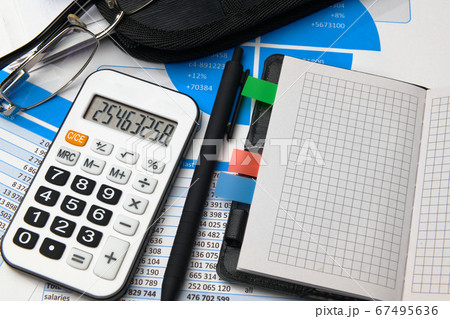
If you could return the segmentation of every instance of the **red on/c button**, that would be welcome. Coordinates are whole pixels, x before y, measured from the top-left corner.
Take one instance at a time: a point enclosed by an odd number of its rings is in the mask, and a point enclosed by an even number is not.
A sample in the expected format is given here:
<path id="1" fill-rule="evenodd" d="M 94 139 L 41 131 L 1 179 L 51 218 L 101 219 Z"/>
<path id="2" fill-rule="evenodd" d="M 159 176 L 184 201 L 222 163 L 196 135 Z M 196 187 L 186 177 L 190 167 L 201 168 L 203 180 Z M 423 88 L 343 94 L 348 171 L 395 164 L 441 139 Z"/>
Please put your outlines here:
<path id="1" fill-rule="evenodd" d="M 77 146 L 84 146 L 86 143 L 88 139 L 88 136 L 84 134 L 71 130 L 69 130 L 66 135 L 65 138 L 66 141 L 71 144 Z"/>

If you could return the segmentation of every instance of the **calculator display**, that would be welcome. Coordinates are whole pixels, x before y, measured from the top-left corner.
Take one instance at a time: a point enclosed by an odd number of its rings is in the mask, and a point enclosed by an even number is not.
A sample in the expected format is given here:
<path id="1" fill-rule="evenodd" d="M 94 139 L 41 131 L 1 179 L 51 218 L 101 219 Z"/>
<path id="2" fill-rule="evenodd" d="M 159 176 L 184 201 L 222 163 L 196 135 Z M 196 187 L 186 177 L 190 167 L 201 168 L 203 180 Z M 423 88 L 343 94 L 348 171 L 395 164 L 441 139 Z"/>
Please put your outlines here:
<path id="1" fill-rule="evenodd" d="M 91 102 L 84 116 L 85 119 L 116 130 L 121 131 L 130 135 L 135 136 L 166 146 L 168 145 L 177 127 L 177 123 L 150 113 L 144 112 L 137 109 L 109 99 L 96 95 Z"/>

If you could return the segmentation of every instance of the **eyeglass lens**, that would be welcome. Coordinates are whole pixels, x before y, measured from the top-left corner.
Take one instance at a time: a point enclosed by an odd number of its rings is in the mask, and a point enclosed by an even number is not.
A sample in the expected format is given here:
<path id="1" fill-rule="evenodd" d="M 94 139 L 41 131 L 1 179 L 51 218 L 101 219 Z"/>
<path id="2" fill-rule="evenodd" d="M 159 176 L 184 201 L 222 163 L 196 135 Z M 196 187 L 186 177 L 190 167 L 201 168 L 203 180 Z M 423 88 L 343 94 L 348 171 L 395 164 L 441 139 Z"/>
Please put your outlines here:
<path id="1" fill-rule="evenodd" d="M 78 27 L 71 27 L 51 42 L 48 47 L 43 50 L 44 57 L 40 61 L 36 63 L 36 59 L 40 59 L 40 54 L 30 61 L 22 68 L 26 73 L 14 84 L 6 88 L 2 87 L 3 94 L 13 103 L 21 108 L 28 108 L 45 100 L 56 94 L 73 80 L 85 67 L 92 57 L 98 45 L 98 42 L 93 34 Z"/>

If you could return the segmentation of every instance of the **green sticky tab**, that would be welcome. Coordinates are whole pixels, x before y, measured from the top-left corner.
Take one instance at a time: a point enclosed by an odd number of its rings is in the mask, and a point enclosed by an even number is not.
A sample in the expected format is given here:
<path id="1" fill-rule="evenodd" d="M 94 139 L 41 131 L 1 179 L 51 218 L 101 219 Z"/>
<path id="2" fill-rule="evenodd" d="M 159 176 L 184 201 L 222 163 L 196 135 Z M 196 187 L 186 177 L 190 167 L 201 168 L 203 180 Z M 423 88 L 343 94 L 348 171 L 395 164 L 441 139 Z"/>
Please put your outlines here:
<path id="1" fill-rule="evenodd" d="M 274 103 L 277 89 L 277 85 L 273 83 L 256 78 L 249 76 L 247 79 L 242 92 L 242 95 L 248 97 L 252 98 L 265 103 L 272 104 Z"/>

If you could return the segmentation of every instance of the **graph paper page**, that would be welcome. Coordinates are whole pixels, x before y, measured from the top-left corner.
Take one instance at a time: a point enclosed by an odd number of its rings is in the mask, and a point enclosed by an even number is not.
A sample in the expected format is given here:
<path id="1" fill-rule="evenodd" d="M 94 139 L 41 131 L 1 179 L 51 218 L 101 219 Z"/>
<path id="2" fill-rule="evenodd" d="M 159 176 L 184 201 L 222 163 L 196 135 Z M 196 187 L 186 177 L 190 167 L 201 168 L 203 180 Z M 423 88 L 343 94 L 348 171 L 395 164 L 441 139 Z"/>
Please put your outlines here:
<path id="1" fill-rule="evenodd" d="M 419 164 L 410 241 L 410 248 L 408 256 L 407 275 L 405 282 L 404 300 L 450 300 L 450 203 L 449 199 L 450 177 L 450 89 L 443 90 L 430 90 L 427 95 L 427 104 L 424 119 L 423 132 Z"/>
<path id="2" fill-rule="evenodd" d="M 409 232 L 425 93 L 423 89 L 401 82 L 285 57 L 263 154 L 263 164 L 260 169 L 238 267 L 243 270 L 316 286 L 374 299 L 401 299 Z"/>

